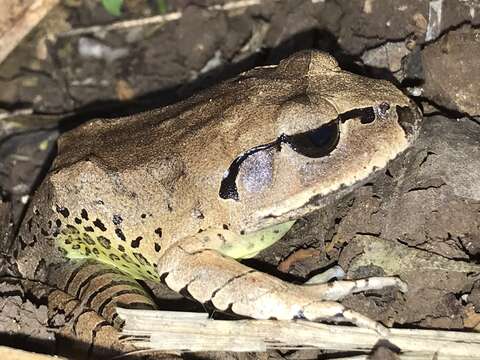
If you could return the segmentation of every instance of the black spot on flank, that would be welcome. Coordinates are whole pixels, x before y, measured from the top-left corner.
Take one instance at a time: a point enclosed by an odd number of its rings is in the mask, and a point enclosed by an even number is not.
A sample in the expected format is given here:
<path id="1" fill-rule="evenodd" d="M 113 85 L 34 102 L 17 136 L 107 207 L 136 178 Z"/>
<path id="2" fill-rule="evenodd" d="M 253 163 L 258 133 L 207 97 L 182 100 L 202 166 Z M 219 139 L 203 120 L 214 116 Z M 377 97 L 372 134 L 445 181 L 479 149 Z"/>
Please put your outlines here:
<path id="1" fill-rule="evenodd" d="M 99 199 L 95 202 L 100 205 L 104 205 L 104 204 L 103 200 Z"/>
<path id="2" fill-rule="evenodd" d="M 80 245 L 78 244 L 74 244 L 72 247 L 72 249 L 77 250 L 81 249 L 80 248 Z"/>
<path id="3" fill-rule="evenodd" d="M 147 215 L 143 213 L 142 215 L 141 213 L 141 218 L 144 219 L 145 219 Z"/>
<path id="4" fill-rule="evenodd" d="M 52 226 L 52 222 L 50 219 L 48 222 L 48 227 L 51 228 Z"/>
<path id="5" fill-rule="evenodd" d="M 68 238 L 64 240 L 64 242 L 66 245 L 70 245 L 72 242 L 73 241 L 69 238 Z"/>
<path id="6" fill-rule="evenodd" d="M 126 241 L 126 238 L 123 232 L 120 228 L 116 228 L 115 231 L 116 234 L 119 239 L 123 241 Z"/>
<path id="7" fill-rule="evenodd" d="M 32 228 L 32 218 L 28 218 L 30 219 L 27 222 L 27 226 L 28 232 L 31 232 Z M 56 220 L 59 221 L 61 220 Z M 58 226 L 60 226 L 59 224 Z M 61 222 L 60 223 L 61 225 Z"/>
<path id="8" fill-rule="evenodd" d="M 228 230 L 229 228 L 227 224 L 223 224 L 223 228 L 224 230 Z"/>
<path id="9" fill-rule="evenodd" d="M 142 254 L 138 253 L 133 253 L 133 254 L 138 261 L 140 263 L 144 265 L 151 265 L 148 261 Z"/>
<path id="10" fill-rule="evenodd" d="M 55 222 L 55 223 L 57 227 L 61 227 L 62 224 L 60 219 L 56 219 Z"/>
<path id="11" fill-rule="evenodd" d="M 70 234 L 79 234 L 79 233 L 78 229 L 75 226 L 68 224 L 67 223 L 66 227 L 69 231 L 67 232 Z"/>
<path id="12" fill-rule="evenodd" d="M 125 254 L 122 254 L 121 256 L 121 260 L 122 258 L 125 262 L 129 263 L 132 263 L 133 262 L 129 255 Z"/>
<path id="13" fill-rule="evenodd" d="M 114 214 L 112 220 L 113 224 L 115 225 L 119 225 L 123 222 L 123 218 L 119 215 Z"/>
<path id="14" fill-rule="evenodd" d="M 244 235 L 245 234 L 245 230 L 241 230 L 240 233 L 240 235 Z"/>
<path id="15" fill-rule="evenodd" d="M 119 244 L 118 246 L 118 250 L 122 252 L 125 252 L 125 247 L 123 245 Z"/>
<path id="16" fill-rule="evenodd" d="M 154 231 L 161 239 L 162 235 L 162 230 L 160 227 L 154 230 L 156 231 Z"/>
<path id="17" fill-rule="evenodd" d="M 174 211 L 173 210 L 173 206 L 172 208 L 171 204 L 167 204 L 167 210 L 170 212 Z"/>
<path id="18" fill-rule="evenodd" d="M 131 247 L 134 248 L 138 248 L 140 244 L 140 242 L 143 238 L 139 236 L 139 237 L 135 238 L 137 239 L 131 241 Z"/>
<path id="19" fill-rule="evenodd" d="M 42 228 L 41 230 L 41 234 L 44 236 L 48 236 L 49 234 L 46 230 Z"/>
<path id="20" fill-rule="evenodd" d="M 95 254 L 97 257 L 100 253 L 98 249 L 94 247 L 92 250 L 93 254 Z"/>
<path id="21" fill-rule="evenodd" d="M 110 259 L 114 261 L 118 261 L 121 259 L 115 254 L 111 253 L 109 256 Z"/>
<path id="22" fill-rule="evenodd" d="M 75 217 L 74 220 L 76 224 L 81 224 L 82 222 L 82 220 L 77 217 Z"/>
<path id="23" fill-rule="evenodd" d="M 99 236 L 98 235 L 97 240 L 100 244 L 101 245 L 106 249 L 110 249 L 111 247 L 111 241 L 107 238 L 103 236 Z"/>
<path id="24" fill-rule="evenodd" d="M 279 232 L 278 228 L 277 230 L 276 228 L 273 232 L 276 234 L 280 233 Z"/>
<path id="25" fill-rule="evenodd" d="M 88 244 L 91 245 L 95 245 L 96 243 L 92 238 L 91 236 L 85 233 L 84 233 L 82 237 L 83 241 Z"/>
<path id="26" fill-rule="evenodd" d="M 154 247 L 155 251 L 158 252 L 162 249 L 161 248 L 160 244 L 159 244 L 155 242 Z"/>
<path id="27" fill-rule="evenodd" d="M 70 215 L 69 210 L 65 207 L 61 207 L 57 205 L 56 206 L 56 211 L 62 215 L 62 216 L 66 218 Z"/>
<path id="28" fill-rule="evenodd" d="M 82 209 L 81 212 L 81 216 L 83 219 L 88 221 L 89 219 L 87 211 L 84 209 Z"/>
<path id="29" fill-rule="evenodd" d="M 40 214 L 39 210 L 36 208 L 35 207 L 34 211 L 33 211 L 36 216 L 39 216 Z"/>
<path id="30" fill-rule="evenodd" d="M 85 226 L 84 229 L 85 231 L 90 232 L 94 232 L 94 231 L 93 227 L 89 226 Z"/>
<path id="31" fill-rule="evenodd" d="M 91 252 L 90 248 L 86 247 L 85 248 L 85 256 L 89 256 Z"/>
<path id="32" fill-rule="evenodd" d="M 102 231 L 106 231 L 107 230 L 105 226 L 101 221 L 101 220 L 97 218 L 93 223 L 94 225 Z"/>
<path id="33" fill-rule="evenodd" d="M 67 251 L 63 248 L 62 247 L 58 247 L 57 250 L 62 254 L 60 255 L 65 256 L 67 255 Z"/>

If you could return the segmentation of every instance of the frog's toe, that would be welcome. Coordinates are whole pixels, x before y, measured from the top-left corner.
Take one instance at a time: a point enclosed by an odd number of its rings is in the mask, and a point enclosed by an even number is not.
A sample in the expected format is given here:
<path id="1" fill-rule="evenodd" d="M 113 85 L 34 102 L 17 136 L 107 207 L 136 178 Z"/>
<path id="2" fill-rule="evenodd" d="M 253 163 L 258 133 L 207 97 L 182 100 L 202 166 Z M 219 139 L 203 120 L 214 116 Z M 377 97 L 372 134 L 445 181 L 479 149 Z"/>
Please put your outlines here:
<path id="1" fill-rule="evenodd" d="M 313 276 L 303 284 L 306 285 L 323 284 L 333 279 L 337 279 L 340 280 L 344 278 L 345 278 L 346 274 L 342 267 L 338 265 L 336 265 L 323 272 Z"/>
<path id="2" fill-rule="evenodd" d="M 345 321 L 353 324 L 359 327 L 371 329 L 375 331 L 380 335 L 385 337 L 389 335 L 389 330 L 384 326 L 378 322 L 356 311 L 346 308 L 342 304 L 332 301 L 318 301 L 305 305 L 298 315 L 308 320 L 316 321 L 325 320 L 330 320 L 340 322 Z"/>
<path id="3" fill-rule="evenodd" d="M 318 284 L 316 283 L 312 284 L 311 280 L 303 286 L 310 292 L 322 300 L 330 300 L 335 301 L 340 300 L 351 294 L 371 290 L 378 290 L 392 286 L 397 287 L 403 293 L 407 292 L 407 285 L 403 281 L 396 277 L 371 277 L 369 278 L 354 280 L 342 280 Z"/>

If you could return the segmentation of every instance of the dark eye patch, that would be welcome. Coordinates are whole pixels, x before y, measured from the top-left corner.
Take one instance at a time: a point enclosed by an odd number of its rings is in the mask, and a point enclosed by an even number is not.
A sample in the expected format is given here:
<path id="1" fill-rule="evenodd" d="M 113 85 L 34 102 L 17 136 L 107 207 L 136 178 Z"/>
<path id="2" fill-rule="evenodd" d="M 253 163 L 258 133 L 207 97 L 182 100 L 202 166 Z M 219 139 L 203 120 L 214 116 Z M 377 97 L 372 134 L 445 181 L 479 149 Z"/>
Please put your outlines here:
<path id="1" fill-rule="evenodd" d="M 343 113 L 339 116 L 339 119 L 343 122 L 344 122 L 350 119 L 354 119 L 356 118 L 360 119 L 361 123 L 363 124 L 367 124 L 372 123 L 375 119 L 375 112 L 373 107 L 366 107 L 368 108 L 364 108 L 354 109 L 350 111 Z M 382 103 L 381 105 L 383 110 L 385 106 L 386 107 L 385 112 L 389 107 L 388 103 Z"/>
<path id="2" fill-rule="evenodd" d="M 376 117 L 373 106 L 365 108 L 355 109 L 341 114 L 334 120 L 313 130 L 293 135 L 282 135 L 273 142 L 257 146 L 249 150 L 235 158 L 222 179 L 219 191 L 219 196 L 223 199 L 230 199 L 238 201 L 239 197 L 236 183 L 236 179 L 242 162 L 251 155 L 257 152 L 275 147 L 280 150 L 282 144 L 287 144 L 295 151 L 305 156 L 312 158 L 320 158 L 328 155 L 337 147 L 340 137 L 340 124 L 351 119 L 360 119 L 362 124 L 368 124 L 373 122 Z M 381 103 L 382 110 L 388 111 L 389 103 Z"/>
<path id="3" fill-rule="evenodd" d="M 234 160 L 225 173 L 224 178 L 222 179 L 220 188 L 219 192 L 219 196 L 224 199 L 232 199 L 238 201 L 239 199 L 238 193 L 235 181 L 242 163 L 247 157 L 259 151 L 271 148 L 272 147 L 280 145 L 278 138 L 275 142 L 257 146 L 247 151 L 236 158 Z"/>

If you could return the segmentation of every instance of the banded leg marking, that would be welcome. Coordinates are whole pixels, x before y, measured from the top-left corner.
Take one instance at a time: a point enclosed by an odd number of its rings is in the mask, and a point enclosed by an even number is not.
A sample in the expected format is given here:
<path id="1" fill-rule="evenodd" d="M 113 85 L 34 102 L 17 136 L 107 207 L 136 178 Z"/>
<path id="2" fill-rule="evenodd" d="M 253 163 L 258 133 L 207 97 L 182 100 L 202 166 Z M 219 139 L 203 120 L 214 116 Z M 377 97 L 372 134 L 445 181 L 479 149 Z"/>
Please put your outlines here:
<path id="1" fill-rule="evenodd" d="M 133 279 L 114 269 L 95 261 L 89 260 L 81 262 L 69 262 L 62 265 L 61 268 L 51 272 L 50 282 L 57 285 L 60 290 L 61 289 L 75 298 L 79 299 L 83 306 L 93 309 L 101 316 L 111 323 L 118 327 L 123 324 L 116 315 L 116 306 L 150 309 L 156 308 L 155 304 L 146 291 Z M 58 276 L 54 274 L 63 274 Z"/>

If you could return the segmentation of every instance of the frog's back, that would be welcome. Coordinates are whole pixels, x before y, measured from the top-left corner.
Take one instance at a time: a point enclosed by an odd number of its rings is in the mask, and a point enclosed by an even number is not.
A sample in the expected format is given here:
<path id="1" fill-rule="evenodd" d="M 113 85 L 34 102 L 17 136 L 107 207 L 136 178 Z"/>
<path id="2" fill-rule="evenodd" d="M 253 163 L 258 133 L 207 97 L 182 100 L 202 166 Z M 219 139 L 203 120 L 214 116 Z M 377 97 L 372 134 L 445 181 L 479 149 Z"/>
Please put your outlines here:
<path id="1" fill-rule="evenodd" d="M 31 259 L 41 253 L 44 261 L 63 261 L 66 254 L 69 259 L 93 258 L 114 266 L 136 278 L 156 279 L 155 262 L 163 250 L 179 239 L 210 227 L 212 220 L 225 227 L 233 217 L 225 213 L 218 191 L 223 173 L 238 154 L 231 149 L 254 147 L 258 140 L 252 137 L 239 138 L 238 113 L 245 110 L 244 103 L 258 102 L 259 106 L 248 106 L 252 114 L 245 114 L 242 125 L 246 127 L 268 125 L 269 121 L 259 124 L 257 120 L 264 104 L 280 104 L 284 97 L 291 96 L 291 78 L 288 82 L 269 78 L 269 70 L 257 71 L 197 94 L 186 101 L 157 110 L 130 117 L 91 121 L 63 135 L 58 141 L 58 155 L 49 174 L 37 191 L 22 225 L 20 236 L 23 250 L 19 261 L 20 271 L 30 277 L 37 277 L 38 267 Z M 278 100 L 263 101 L 265 97 L 271 97 L 272 92 Z M 264 91 L 266 87 L 275 87 L 278 91 Z"/>
<path id="2" fill-rule="evenodd" d="M 155 260 L 161 251 L 177 238 L 172 236 L 176 231 L 168 224 L 173 224 L 176 215 L 175 182 L 187 171 L 181 158 L 169 150 L 181 134 L 180 124 L 173 124 L 171 119 L 188 110 L 175 106 L 129 118 L 95 120 L 63 135 L 58 141 L 58 155 L 49 174 L 37 190 L 24 220 L 19 237 L 21 248 L 18 264 L 20 272 L 28 278 L 39 278 L 39 267 L 72 259 L 95 259 L 119 269 L 136 278 L 156 279 Z M 163 146 L 155 146 L 152 141 L 161 141 Z"/>

